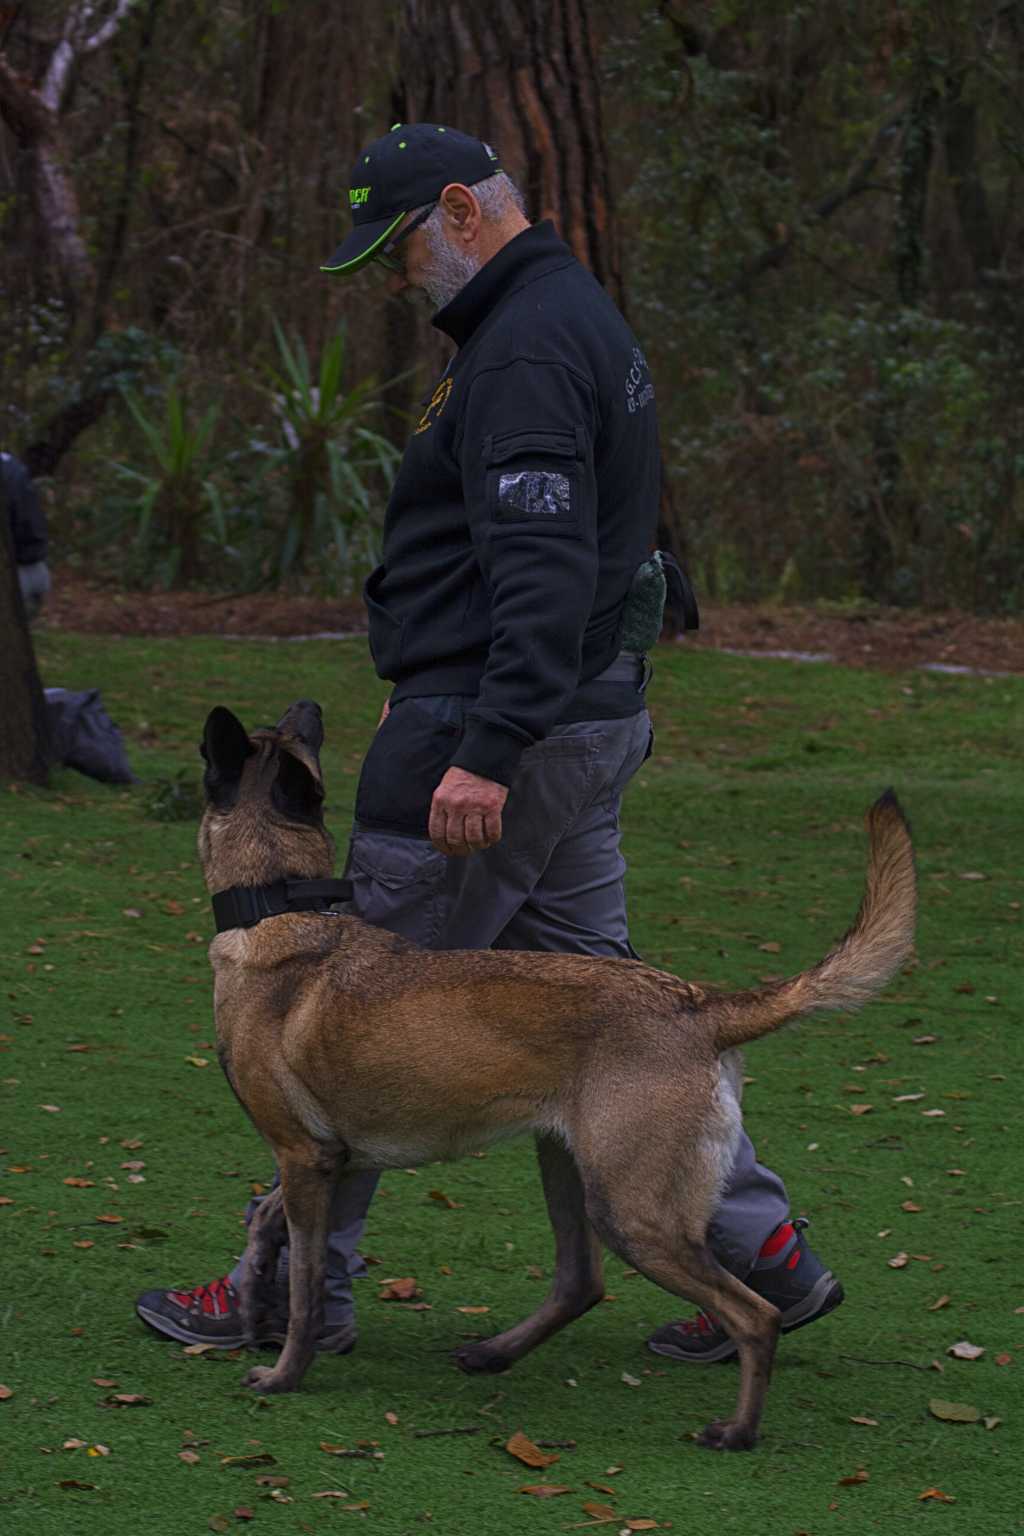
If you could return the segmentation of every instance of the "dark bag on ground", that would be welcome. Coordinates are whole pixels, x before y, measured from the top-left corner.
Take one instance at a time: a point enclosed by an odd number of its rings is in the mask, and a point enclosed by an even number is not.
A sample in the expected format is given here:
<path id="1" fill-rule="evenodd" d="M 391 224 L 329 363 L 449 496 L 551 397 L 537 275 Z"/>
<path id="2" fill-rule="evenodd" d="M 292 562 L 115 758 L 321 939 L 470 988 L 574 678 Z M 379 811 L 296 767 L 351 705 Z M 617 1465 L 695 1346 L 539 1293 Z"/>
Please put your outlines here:
<path id="1" fill-rule="evenodd" d="M 75 769 L 102 782 L 115 783 L 132 783 L 138 781 L 129 765 L 120 731 L 103 708 L 99 690 L 74 691 L 49 687 L 45 692 L 52 761 Z"/>

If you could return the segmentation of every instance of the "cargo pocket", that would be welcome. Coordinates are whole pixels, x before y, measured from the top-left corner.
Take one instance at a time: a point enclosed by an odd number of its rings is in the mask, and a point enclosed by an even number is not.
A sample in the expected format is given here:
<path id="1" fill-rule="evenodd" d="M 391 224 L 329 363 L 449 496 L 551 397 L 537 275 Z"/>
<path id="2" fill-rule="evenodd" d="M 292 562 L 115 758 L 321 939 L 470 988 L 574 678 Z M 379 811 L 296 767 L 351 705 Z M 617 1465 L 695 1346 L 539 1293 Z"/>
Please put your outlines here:
<path id="1" fill-rule="evenodd" d="M 355 820 L 364 829 L 396 832 L 411 837 L 427 839 L 430 807 L 433 794 L 451 763 L 462 737 L 462 726 L 442 720 L 414 699 L 405 699 L 392 706 L 387 718 L 377 731 L 363 765 L 356 796 Z"/>
<path id="2" fill-rule="evenodd" d="M 346 874 L 352 884 L 354 914 L 371 925 L 388 930 L 424 947 L 433 947 L 444 924 L 447 908 L 448 861 L 427 842 L 419 839 L 356 828 L 351 839 Z"/>

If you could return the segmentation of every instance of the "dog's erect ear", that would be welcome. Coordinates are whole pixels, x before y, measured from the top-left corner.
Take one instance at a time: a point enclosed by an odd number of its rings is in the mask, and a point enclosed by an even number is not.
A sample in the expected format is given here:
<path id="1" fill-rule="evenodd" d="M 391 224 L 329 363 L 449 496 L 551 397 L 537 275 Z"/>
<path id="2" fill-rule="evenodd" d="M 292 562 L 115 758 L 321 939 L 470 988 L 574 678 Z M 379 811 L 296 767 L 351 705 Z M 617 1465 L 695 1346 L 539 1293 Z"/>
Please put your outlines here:
<path id="1" fill-rule="evenodd" d="M 271 791 L 271 799 L 276 809 L 289 820 L 319 824 L 322 818 L 323 787 L 307 765 L 286 750 L 280 750 L 277 776 Z"/>
<path id="2" fill-rule="evenodd" d="M 278 723 L 276 728 L 279 733 L 295 736 L 307 746 L 314 756 L 318 756 L 323 743 L 324 736 L 322 720 L 322 712 L 319 704 L 309 700 L 300 700 L 293 704 Z"/>
<path id="3" fill-rule="evenodd" d="M 200 751 L 207 765 L 204 777 L 204 788 L 211 803 L 219 809 L 226 809 L 234 802 L 245 761 L 256 750 L 240 721 L 228 709 L 218 706 L 210 712 L 205 725 Z"/>

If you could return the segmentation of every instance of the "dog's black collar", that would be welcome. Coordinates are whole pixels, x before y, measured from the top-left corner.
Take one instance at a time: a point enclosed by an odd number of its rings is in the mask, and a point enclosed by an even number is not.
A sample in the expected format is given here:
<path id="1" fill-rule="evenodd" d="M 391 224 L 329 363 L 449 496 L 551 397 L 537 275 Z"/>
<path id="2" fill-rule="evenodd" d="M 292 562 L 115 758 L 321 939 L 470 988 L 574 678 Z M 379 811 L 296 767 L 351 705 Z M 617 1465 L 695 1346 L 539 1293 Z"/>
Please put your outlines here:
<path id="1" fill-rule="evenodd" d="M 260 886 L 237 886 L 215 893 L 211 899 L 218 933 L 239 927 L 248 928 L 269 917 L 289 912 L 313 911 L 335 916 L 339 914 L 329 912 L 329 904 L 351 900 L 353 892 L 352 882 L 345 880 L 326 879 L 322 880 L 283 880 Z"/>

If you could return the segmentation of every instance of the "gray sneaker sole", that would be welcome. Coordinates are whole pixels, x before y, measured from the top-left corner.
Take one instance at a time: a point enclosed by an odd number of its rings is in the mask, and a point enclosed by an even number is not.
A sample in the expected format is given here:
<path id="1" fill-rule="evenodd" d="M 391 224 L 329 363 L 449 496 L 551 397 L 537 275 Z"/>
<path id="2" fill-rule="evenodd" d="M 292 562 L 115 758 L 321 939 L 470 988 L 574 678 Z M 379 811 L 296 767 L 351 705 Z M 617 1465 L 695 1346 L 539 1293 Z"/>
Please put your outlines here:
<path id="1" fill-rule="evenodd" d="M 828 1314 L 841 1304 L 844 1298 L 843 1287 L 830 1271 L 826 1271 L 807 1294 L 782 1314 L 781 1332 L 787 1333 L 806 1325 Z M 727 1338 L 712 1350 L 690 1353 L 682 1347 L 669 1343 L 648 1341 L 648 1348 L 658 1355 L 688 1363 L 716 1363 L 733 1358 L 737 1353 L 735 1343 Z"/>
<path id="2" fill-rule="evenodd" d="M 175 1322 L 164 1314 L 139 1305 L 135 1308 L 139 1317 L 157 1332 L 188 1345 L 203 1343 L 213 1348 L 227 1350 L 244 1348 L 247 1342 L 245 1336 L 240 1334 L 212 1339 Z M 317 1341 L 317 1353 L 349 1354 L 355 1347 L 357 1336 L 356 1323 L 350 1322 L 323 1330 Z M 256 1347 L 283 1347 L 286 1338 L 287 1324 L 271 1320 L 261 1329 Z"/>

